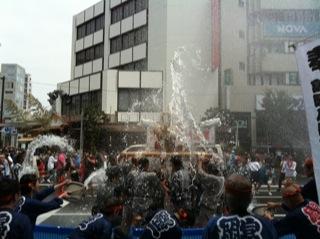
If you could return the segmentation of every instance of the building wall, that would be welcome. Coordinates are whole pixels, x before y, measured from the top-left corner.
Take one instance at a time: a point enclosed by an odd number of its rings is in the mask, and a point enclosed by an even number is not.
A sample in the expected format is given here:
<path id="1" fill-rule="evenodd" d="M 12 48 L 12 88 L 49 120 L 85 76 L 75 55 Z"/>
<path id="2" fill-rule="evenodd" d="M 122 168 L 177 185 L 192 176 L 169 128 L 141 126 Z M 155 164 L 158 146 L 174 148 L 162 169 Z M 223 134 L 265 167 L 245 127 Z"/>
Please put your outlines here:
<path id="1" fill-rule="evenodd" d="M 149 24 L 148 59 L 148 70 L 162 70 L 165 76 L 164 81 L 164 111 L 168 112 L 172 94 L 172 84 L 171 65 L 175 52 L 182 48 L 186 49 L 182 59 L 187 65 L 190 61 L 186 58 L 192 57 L 199 66 L 190 67 L 184 72 L 183 85 L 188 97 L 187 98 L 190 108 L 196 119 L 200 119 L 207 108 L 217 106 L 218 102 L 218 87 L 217 76 L 211 69 L 212 62 L 211 53 L 212 46 L 211 39 L 212 34 L 211 27 L 211 1 L 205 0 L 194 1 L 190 0 L 184 1 L 182 5 L 180 0 L 163 1 L 157 0 L 152 0 L 149 4 Z"/>
<path id="2" fill-rule="evenodd" d="M 288 15 L 290 20 L 294 14 L 289 15 L 295 11 L 300 14 L 310 15 L 306 10 L 317 9 L 319 12 L 319 2 L 311 0 L 306 1 L 290 0 L 279 1 L 275 0 L 221 1 L 221 53 L 222 57 L 221 68 L 221 79 L 222 105 L 233 112 L 249 112 L 251 115 L 251 136 L 253 145 L 257 143 L 256 134 L 256 120 L 257 98 L 264 94 L 266 89 L 283 90 L 292 96 L 297 96 L 302 94 L 300 85 L 296 78 L 291 76 L 297 76 L 297 69 L 294 50 L 288 47 L 293 43 L 297 43 L 317 31 L 317 23 L 313 23 L 309 24 L 307 18 L 301 21 L 275 19 L 272 14 L 278 15 L 284 13 Z M 245 63 L 245 69 L 239 65 L 240 61 Z M 232 81 L 225 84 L 225 80 L 229 79 L 231 74 Z M 239 33 L 240 29 L 244 31 L 244 35 Z"/>
<path id="3" fill-rule="evenodd" d="M 23 109 L 24 103 L 24 92 L 25 74 L 25 69 L 22 67 L 16 64 L 2 64 L 1 67 L 1 71 L 2 73 L 5 77 L 5 90 L 4 99 L 7 100 L 11 100 L 16 104 L 18 108 Z M 5 108 L 4 114 L 5 118 L 10 116 L 6 110 Z"/>

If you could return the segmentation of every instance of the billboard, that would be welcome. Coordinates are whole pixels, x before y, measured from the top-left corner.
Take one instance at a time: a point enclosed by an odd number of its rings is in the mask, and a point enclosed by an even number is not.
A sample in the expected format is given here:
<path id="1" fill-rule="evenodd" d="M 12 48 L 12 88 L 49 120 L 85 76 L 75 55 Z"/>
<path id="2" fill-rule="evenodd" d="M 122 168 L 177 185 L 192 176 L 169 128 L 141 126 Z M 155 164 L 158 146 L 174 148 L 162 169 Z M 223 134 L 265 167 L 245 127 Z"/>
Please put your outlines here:
<path id="1" fill-rule="evenodd" d="M 305 23 L 289 22 L 275 22 L 269 21 L 271 22 L 264 22 L 263 24 L 263 28 L 264 36 L 267 37 L 304 37 L 313 35 L 316 33 L 320 32 L 320 22 L 309 22 Z"/>

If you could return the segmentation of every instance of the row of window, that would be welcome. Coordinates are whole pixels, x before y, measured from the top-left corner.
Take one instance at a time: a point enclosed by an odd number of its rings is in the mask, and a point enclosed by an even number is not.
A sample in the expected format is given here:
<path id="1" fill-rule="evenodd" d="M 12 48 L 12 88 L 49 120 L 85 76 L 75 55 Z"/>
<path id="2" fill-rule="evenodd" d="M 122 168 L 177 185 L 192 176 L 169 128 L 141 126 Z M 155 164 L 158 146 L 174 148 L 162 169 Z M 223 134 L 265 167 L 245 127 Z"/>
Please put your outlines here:
<path id="1" fill-rule="evenodd" d="M 77 27 L 77 40 L 82 38 L 95 32 L 100 30 L 104 28 L 104 15 L 101 15 L 97 17 Z"/>
<path id="2" fill-rule="evenodd" d="M 99 107 L 100 109 L 101 105 L 101 101 L 102 99 L 100 90 L 89 92 L 86 93 L 72 96 L 68 96 L 62 97 L 61 113 L 65 116 L 68 115 L 80 115 L 81 113 L 81 109 L 85 109 L 92 106 Z"/>
<path id="3" fill-rule="evenodd" d="M 147 71 L 147 59 L 145 59 L 138 61 L 134 62 L 118 67 L 119 70 L 128 71 Z"/>
<path id="4" fill-rule="evenodd" d="M 320 11 L 318 10 L 308 10 L 304 10 L 300 9 L 302 10 L 268 10 L 261 12 L 259 16 L 266 20 L 280 22 L 301 22 L 299 23 L 308 22 L 319 22 L 320 20 Z"/>
<path id="5" fill-rule="evenodd" d="M 162 91 L 158 89 L 119 89 L 118 94 L 118 111 L 123 112 L 158 112 L 162 111 Z"/>
<path id="6" fill-rule="evenodd" d="M 249 75 L 248 81 L 248 85 L 294 85 L 298 85 L 300 84 L 298 74 L 297 72 L 289 72 L 285 73 L 273 73 L 257 74 L 253 74 Z"/>
<path id="7" fill-rule="evenodd" d="M 295 42 L 291 41 L 272 41 L 268 42 L 261 42 L 257 45 L 254 45 L 250 46 L 250 56 L 255 56 L 257 52 L 262 51 L 262 53 L 266 54 L 269 53 L 277 53 L 281 54 L 288 53 L 294 53 L 295 51 L 294 47 Z"/>
<path id="8" fill-rule="evenodd" d="M 102 43 L 95 46 L 88 48 L 77 53 L 76 54 L 76 65 L 84 64 L 85 63 L 99 58 L 103 57 L 104 48 L 104 44 Z"/>
<path id="9" fill-rule="evenodd" d="M 111 24 L 113 24 L 122 20 L 139 12 L 148 8 L 148 0 L 129 0 L 121 5 L 116 7 L 111 10 Z"/>
<path id="10" fill-rule="evenodd" d="M 130 48 L 136 45 L 143 44 L 141 43 L 147 42 L 148 38 L 148 29 L 146 25 L 142 27 L 134 30 L 127 33 L 114 38 L 110 40 L 110 53 L 112 54 L 116 52 Z"/>

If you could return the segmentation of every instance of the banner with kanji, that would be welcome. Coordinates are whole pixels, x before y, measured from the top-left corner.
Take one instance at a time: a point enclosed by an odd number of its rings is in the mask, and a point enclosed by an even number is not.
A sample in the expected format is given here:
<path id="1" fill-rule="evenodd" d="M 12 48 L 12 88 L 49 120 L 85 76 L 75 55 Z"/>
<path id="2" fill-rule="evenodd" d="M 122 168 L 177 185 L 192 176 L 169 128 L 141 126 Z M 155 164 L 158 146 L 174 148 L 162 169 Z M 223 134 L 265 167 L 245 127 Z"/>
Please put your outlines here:
<path id="1" fill-rule="evenodd" d="M 307 118 L 308 128 L 311 147 L 313 159 L 315 176 L 317 187 L 318 195 L 320 199 L 320 39 L 304 45 L 299 46 L 296 52 L 296 57 L 298 65 L 300 81 L 302 86 L 304 100 Z"/>

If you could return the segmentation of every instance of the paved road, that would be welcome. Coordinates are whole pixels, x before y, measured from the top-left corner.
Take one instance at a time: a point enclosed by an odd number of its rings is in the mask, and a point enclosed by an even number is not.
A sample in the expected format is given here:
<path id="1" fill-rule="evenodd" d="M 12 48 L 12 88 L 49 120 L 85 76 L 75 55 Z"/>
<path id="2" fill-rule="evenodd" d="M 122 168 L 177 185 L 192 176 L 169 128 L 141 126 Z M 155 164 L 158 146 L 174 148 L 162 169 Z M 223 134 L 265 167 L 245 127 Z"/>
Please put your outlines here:
<path id="1" fill-rule="evenodd" d="M 52 225 L 66 227 L 74 227 L 78 225 L 82 220 L 86 219 L 90 215 L 92 206 L 93 206 L 94 199 L 91 195 L 87 195 L 83 201 L 69 202 L 66 201 L 61 209 L 55 210 L 48 213 L 42 215 L 38 217 L 37 224 L 48 225 Z M 254 197 L 252 202 L 256 205 L 265 205 L 268 201 L 279 202 L 281 201 L 281 194 L 277 190 L 277 186 L 272 184 L 272 195 L 269 195 L 266 186 L 262 186 L 258 193 Z M 280 217 L 284 216 L 283 212 L 279 211 L 275 213 L 275 217 Z M 300 181 L 304 183 L 306 180 L 298 180 Z"/>

